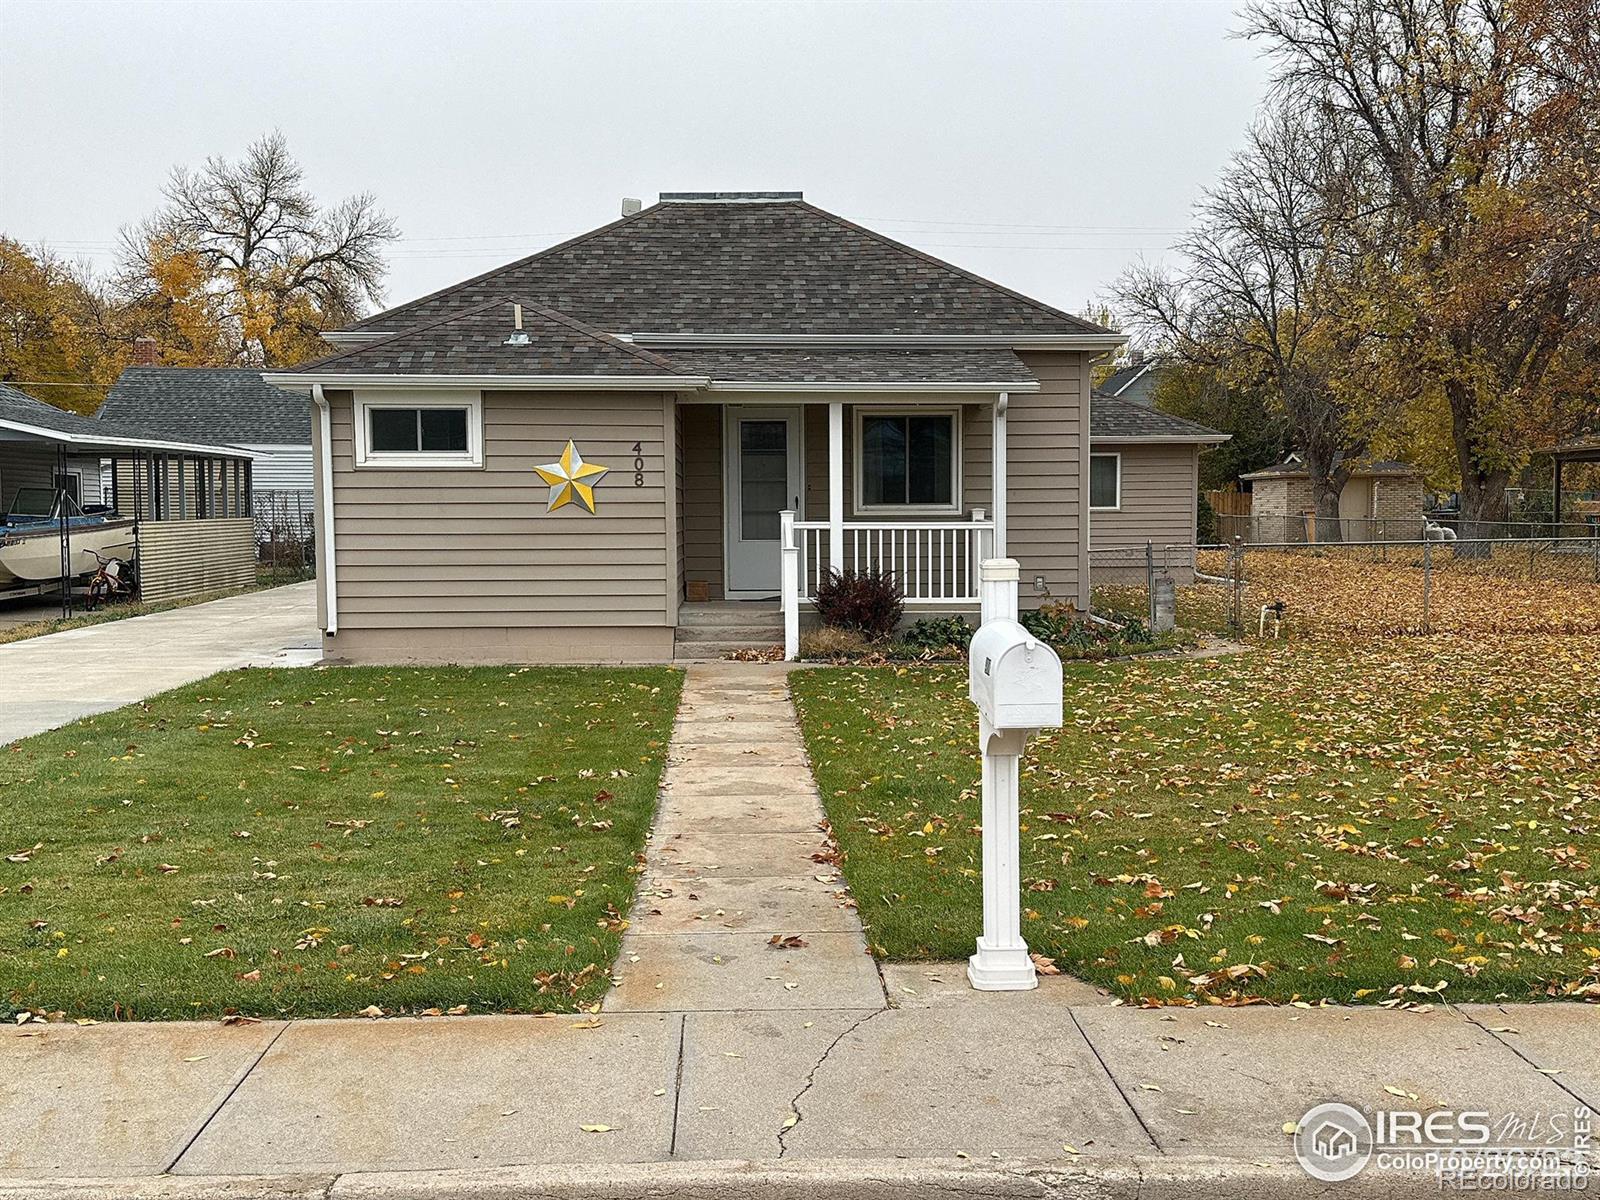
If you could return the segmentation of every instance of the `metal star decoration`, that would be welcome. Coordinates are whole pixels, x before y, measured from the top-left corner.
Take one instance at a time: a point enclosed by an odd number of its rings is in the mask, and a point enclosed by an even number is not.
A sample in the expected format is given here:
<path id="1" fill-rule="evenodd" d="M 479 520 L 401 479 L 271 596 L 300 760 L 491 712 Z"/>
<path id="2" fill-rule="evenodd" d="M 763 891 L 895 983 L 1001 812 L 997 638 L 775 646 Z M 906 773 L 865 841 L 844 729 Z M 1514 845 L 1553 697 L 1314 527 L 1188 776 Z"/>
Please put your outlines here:
<path id="1" fill-rule="evenodd" d="M 553 512 L 576 500 L 592 514 L 596 511 L 593 489 L 611 468 L 584 462 L 573 441 L 569 439 L 559 461 L 535 467 L 535 471 L 550 488 L 547 512 Z"/>

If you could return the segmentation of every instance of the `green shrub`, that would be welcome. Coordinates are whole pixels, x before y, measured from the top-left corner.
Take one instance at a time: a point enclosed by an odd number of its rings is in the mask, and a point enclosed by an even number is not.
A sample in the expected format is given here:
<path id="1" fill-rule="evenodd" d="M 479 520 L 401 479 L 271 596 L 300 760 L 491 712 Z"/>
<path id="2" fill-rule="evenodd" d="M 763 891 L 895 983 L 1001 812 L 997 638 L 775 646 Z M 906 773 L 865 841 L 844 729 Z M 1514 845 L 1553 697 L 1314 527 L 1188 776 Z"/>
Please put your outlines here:
<path id="1" fill-rule="evenodd" d="M 893 632 L 903 613 L 904 599 L 902 591 L 893 573 L 870 570 L 831 571 L 818 584 L 812 597 L 824 627 L 856 631 L 873 640 L 885 638 Z"/>
<path id="2" fill-rule="evenodd" d="M 910 626 L 899 638 L 900 646 L 917 655 L 940 652 L 953 648 L 964 652 L 970 643 L 974 630 L 961 615 L 920 619 Z"/>

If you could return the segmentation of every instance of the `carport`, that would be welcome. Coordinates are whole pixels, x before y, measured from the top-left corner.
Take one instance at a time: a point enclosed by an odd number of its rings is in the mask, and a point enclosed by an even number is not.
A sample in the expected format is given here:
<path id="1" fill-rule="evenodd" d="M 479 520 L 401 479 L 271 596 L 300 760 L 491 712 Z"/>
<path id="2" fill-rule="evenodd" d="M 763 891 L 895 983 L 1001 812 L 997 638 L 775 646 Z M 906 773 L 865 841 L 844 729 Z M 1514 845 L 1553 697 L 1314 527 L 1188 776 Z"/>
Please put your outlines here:
<path id="1" fill-rule="evenodd" d="M 52 577 L 0 578 L 0 596 L 60 593 L 63 616 L 72 614 L 75 581 L 95 563 L 82 547 L 96 526 L 75 522 L 77 510 L 96 516 L 118 514 L 129 521 L 139 600 L 158 601 L 246 585 L 254 580 L 255 554 L 251 505 L 251 453 L 240 448 L 175 442 L 141 436 L 104 421 L 55 408 L 0 383 L 0 505 L 10 514 L 22 489 L 46 489 L 53 496 L 51 513 L 59 545 L 59 568 Z M 0 532 L 0 550 L 19 544 L 23 536 L 9 525 Z M 31 540 L 45 536 L 35 523 L 26 536 Z"/>

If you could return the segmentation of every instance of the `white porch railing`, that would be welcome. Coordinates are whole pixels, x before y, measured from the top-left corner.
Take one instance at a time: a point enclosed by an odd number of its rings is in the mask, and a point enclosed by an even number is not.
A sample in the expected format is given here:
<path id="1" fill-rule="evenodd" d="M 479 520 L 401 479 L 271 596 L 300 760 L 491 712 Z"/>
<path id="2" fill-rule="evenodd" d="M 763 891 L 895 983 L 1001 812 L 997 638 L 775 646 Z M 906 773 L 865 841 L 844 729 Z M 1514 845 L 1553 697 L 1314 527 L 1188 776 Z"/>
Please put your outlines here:
<path id="1" fill-rule="evenodd" d="M 837 564 L 841 570 L 890 572 L 900 585 L 908 607 L 976 603 L 980 597 L 980 565 L 993 551 L 994 523 L 978 508 L 969 520 L 844 522 L 840 527 L 840 553 L 833 554 L 833 527 L 829 521 L 797 521 L 791 511 L 781 513 L 782 605 L 785 618 L 785 656 L 793 660 L 798 654 L 800 604 L 811 603 L 817 587 Z"/>

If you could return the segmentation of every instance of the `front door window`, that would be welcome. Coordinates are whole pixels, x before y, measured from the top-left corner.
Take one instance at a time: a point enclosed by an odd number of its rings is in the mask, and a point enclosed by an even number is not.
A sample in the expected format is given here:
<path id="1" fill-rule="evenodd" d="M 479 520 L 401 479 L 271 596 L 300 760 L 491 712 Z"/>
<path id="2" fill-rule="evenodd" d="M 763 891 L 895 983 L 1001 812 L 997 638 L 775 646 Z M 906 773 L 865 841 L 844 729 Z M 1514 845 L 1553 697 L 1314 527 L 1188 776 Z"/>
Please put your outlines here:
<path id="1" fill-rule="evenodd" d="M 726 453 L 726 592 L 733 598 L 762 598 L 777 595 L 780 577 L 781 511 L 799 509 L 801 420 L 799 409 L 759 407 L 734 407 L 727 410 L 724 434 Z"/>

